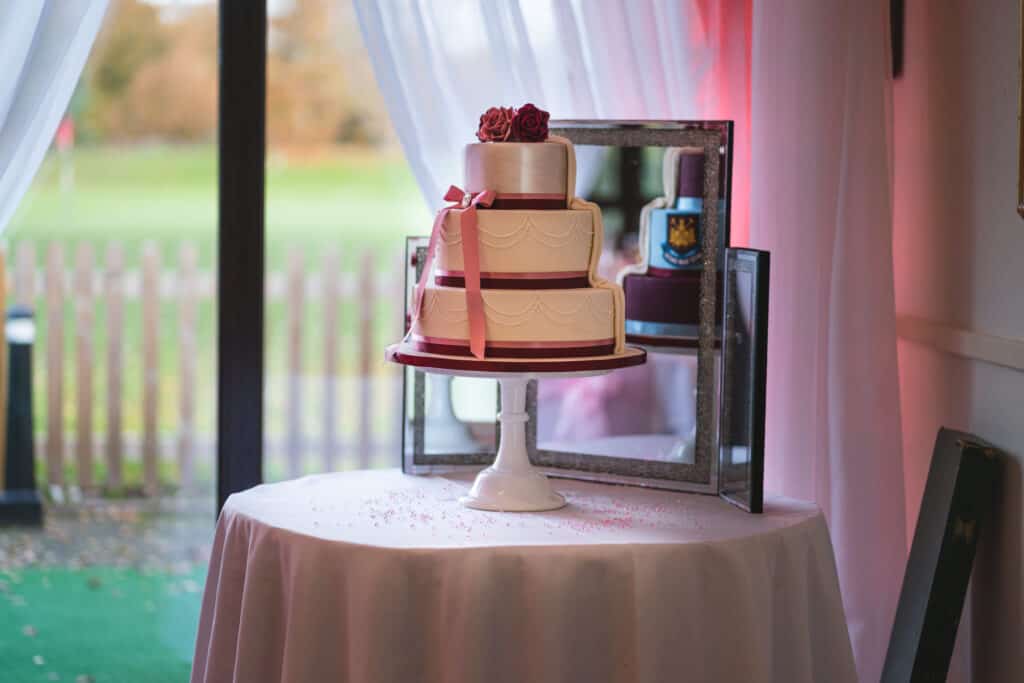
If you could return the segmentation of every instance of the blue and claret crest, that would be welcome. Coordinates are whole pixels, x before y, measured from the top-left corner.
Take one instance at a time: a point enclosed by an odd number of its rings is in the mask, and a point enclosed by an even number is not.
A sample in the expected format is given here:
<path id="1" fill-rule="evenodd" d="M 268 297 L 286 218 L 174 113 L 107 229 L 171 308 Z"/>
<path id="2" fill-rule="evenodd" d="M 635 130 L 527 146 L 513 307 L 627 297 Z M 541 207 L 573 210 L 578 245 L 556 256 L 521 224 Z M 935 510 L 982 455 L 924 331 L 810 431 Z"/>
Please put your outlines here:
<path id="1" fill-rule="evenodd" d="M 661 244 L 663 258 L 669 263 L 676 266 L 692 265 L 700 260 L 700 214 L 668 213 L 666 224 L 666 240 Z"/>

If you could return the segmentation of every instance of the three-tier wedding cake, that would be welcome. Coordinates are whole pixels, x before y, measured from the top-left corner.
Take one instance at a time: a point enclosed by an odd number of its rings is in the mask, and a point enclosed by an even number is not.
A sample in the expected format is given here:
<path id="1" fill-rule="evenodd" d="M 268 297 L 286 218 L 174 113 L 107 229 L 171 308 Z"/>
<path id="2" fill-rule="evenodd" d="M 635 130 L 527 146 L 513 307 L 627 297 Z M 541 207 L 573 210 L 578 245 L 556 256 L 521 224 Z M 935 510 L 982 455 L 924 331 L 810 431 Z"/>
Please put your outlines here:
<path id="1" fill-rule="evenodd" d="M 436 219 L 423 273 L 415 293 L 407 346 L 423 353 L 484 359 L 559 359 L 614 356 L 629 352 L 624 347 L 623 293 L 619 285 L 601 279 L 595 271 L 601 254 L 603 232 L 600 208 L 575 196 L 575 152 L 568 139 L 548 135 L 548 114 L 529 104 L 517 109 L 494 107 L 481 117 L 477 143 L 466 145 L 464 189 L 452 187 L 445 198 L 454 203 L 441 211 Z"/>
<path id="2" fill-rule="evenodd" d="M 580 373 L 596 374 L 645 362 L 645 351 L 625 346 L 623 289 L 596 275 L 602 248 L 603 228 L 599 206 L 575 197 L 575 153 L 569 140 L 548 134 L 548 114 L 529 103 L 517 109 L 494 107 L 481 116 L 476 143 L 466 146 L 464 189 L 450 187 L 444 198 L 451 203 L 436 215 L 425 257 L 415 289 L 405 339 L 388 347 L 385 356 L 393 362 L 448 374 L 480 373 L 500 380 L 500 440 L 494 464 L 479 473 L 462 504 L 482 510 L 533 511 L 558 509 L 567 503 L 534 468 L 527 453 L 528 381 L 537 377 Z"/>

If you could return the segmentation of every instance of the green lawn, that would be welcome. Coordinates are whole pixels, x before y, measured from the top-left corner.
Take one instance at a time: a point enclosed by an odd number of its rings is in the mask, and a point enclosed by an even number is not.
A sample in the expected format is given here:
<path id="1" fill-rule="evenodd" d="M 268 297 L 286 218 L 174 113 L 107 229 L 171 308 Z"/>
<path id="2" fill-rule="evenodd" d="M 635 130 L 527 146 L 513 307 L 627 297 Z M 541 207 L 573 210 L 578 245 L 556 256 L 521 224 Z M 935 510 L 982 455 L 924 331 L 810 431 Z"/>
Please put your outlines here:
<path id="1" fill-rule="evenodd" d="M 19 599 L 3 599 L 0 608 L 0 659 L 3 663 L 3 680 L 12 682 L 67 681 L 179 683 L 189 680 L 205 567 L 192 567 L 185 575 L 102 566 L 81 569 L 40 567 L 4 574 L 6 588 Z"/>
<path id="2" fill-rule="evenodd" d="M 61 243 L 66 266 L 74 262 L 74 251 L 83 241 L 93 245 L 99 261 L 112 241 L 124 246 L 128 269 L 137 269 L 140 251 L 148 241 L 159 245 L 164 269 L 174 269 L 183 243 L 190 242 L 200 249 L 200 270 L 211 271 L 216 261 L 216 149 L 212 146 L 153 146 L 89 147 L 76 150 L 72 162 L 74 184 L 54 153 L 48 157 L 5 234 L 11 254 L 25 241 L 35 244 L 37 264 L 42 267 L 48 243 Z M 282 271 L 291 250 L 301 250 L 309 271 L 318 271 L 325 249 L 339 249 L 344 271 L 353 273 L 368 250 L 381 268 L 393 271 L 406 234 L 428 232 L 430 217 L 404 159 L 395 152 L 381 153 L 366 149 L 333 148 L 302 156 L 270 154 L 267 171 L 267 272 Z M 178 426 L 178 398 L 177 305 L 169 301 L 160 308 L 160 431 L 173 436 Z M 283 430 L 283 393 L 286 352 L 286 305 L 278 300 L 267 306 L 268 433 Z M 199 311 L 197 420 L 200 433 L 213 434 L 215 387 L 215 306 L 211 300 L 202 304 Z M 125 432 L 141 433 L 141 308 L 130 300 L 125 309 Z M 95 315 L 94 430 L 102 435 L 105 424 L 105 387 L 106 311 L 100 300 Z M 303 315 L 303 374 L 313 377 L 322 372 L 322 326 L 318 300 L 309 300 Z M 70 301 L 64 308 L 64 421 L 67 434 L 76 427 L 73 308 Z M 39 331 L 35 360 L 35 413 L 37 434 L 45 428 L 45 349 L 47 338 L 45 300 L 37 299 Z M 340 337 L 343 376 L 356 374 L 357 301 L 343 304 Z M 394 334 L 397 302 L 385 293 L 375 305 L 375 343 L 382 345 Z M 374 424 L 379 437 L 393 427 L 393 398 L 378 390 L 374 402 Z M 305 399 L 304 408 L 314 429 L 320 414 L 316 394 Z M 354 429 L 351 395 L 340 423 Z M 372 371 L 383 373 L 383 362 L 376 362 Z"/>
<path id="3" fill-rule="evenodd" d="M 155 146 L 80 148 L 73 156 L 74 189 L 62 192 L 60 165 L 55 154 L 49 155 L 5 234 L 12 244 L 25 239 L 41 242 L 59 240 L 69 248 L 84 240 L 99 245 L 118 240 L 134 256 L 147 240 L 163 245 L 165 254 L 175 254 L 185 239 L 200 245 L 202 263 L 212 265 L 216 241 L 216 149 L 212 146 Z M 381 257 L 398 246 L 403 235 L 429 230 L 429 215 L 403 157 L 393 152 L 380 153 L 367 149 L 336 148 L 302 158 L 271 154 L 268 161 L 266 199 L 268 269 L 281 268 L 288 248 L 301 247 L 312 258 L 330 244 L 343 249 L 350 257 L 368 247 L 381 250 Z"/>

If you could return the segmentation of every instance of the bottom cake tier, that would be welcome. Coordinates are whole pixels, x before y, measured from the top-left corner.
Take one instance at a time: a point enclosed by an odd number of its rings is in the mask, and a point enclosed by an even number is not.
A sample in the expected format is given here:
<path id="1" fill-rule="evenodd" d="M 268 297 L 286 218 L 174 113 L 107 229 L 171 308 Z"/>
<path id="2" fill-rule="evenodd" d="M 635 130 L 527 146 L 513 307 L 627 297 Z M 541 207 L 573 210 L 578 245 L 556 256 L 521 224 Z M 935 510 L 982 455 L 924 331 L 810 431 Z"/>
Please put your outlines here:
<path id="1" fill-rule="evenodd" d="M 616 295 L 619 290 L 610 287 L 548 290 L 516 290 L 482 289 L 485 320 L 486 356 L 498 358 L 546 358 L 612 355 L 621 345 L 621 300 Z M 409 341 L 420 351 L 448 355 L 469 355 L 469 321 L 464 288 L 429 286 L 425 289 L 423 305 L 418 319 L 413 322 Z"/>

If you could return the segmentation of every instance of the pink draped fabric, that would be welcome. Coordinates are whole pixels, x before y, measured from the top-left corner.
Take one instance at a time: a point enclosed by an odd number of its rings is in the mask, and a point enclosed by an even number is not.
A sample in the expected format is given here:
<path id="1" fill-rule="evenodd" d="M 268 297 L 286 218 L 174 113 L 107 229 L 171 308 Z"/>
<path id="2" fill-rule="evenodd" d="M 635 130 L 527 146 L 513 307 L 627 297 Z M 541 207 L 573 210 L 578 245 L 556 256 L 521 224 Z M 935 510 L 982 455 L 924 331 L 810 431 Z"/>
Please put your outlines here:
<path id="1" fill-rule="evenodd" d="M 750 79 L 751 75 L 752 9 L 751 0 L 694 0 L 695 13 L 698 20 L 691 29 L 691 40 L 706 47 L 709 54 L 709 70 L 698 86 L 699 115 L 704 118 L 729 119 L 735 121 L 733 148 L 733 177 L 730 232 L 731 243 L 735 246 L 750 245 L 751 97 Z"/>
<path id="2" fill-rule="evenodd" d="M 752 88 L 753 147 L 752 151 L 751 244 L 772 251 L 767 417 L 766 485 L 771 491 L 816 501 L 828 516 L 860 680 L 879 680 L 905 561 L 904 497 L 893 290 L 891 169 L 889 140 L 891 128 L 888 4 L 885 0 L 779 0 L 755 5 Z"/>

